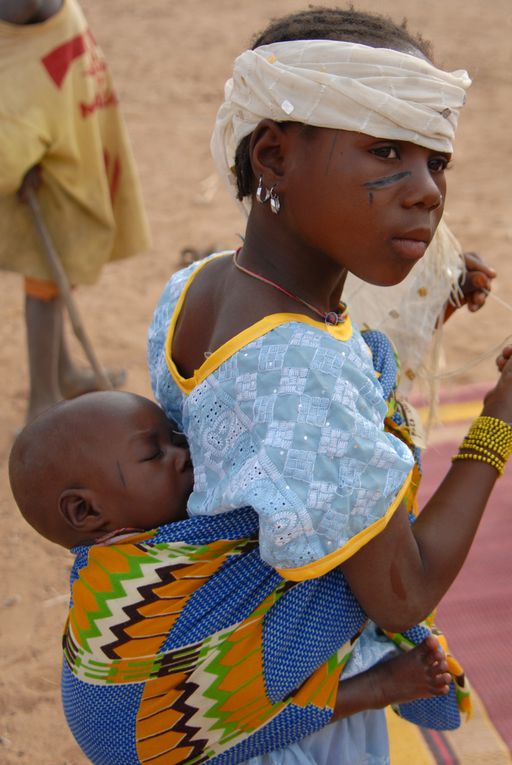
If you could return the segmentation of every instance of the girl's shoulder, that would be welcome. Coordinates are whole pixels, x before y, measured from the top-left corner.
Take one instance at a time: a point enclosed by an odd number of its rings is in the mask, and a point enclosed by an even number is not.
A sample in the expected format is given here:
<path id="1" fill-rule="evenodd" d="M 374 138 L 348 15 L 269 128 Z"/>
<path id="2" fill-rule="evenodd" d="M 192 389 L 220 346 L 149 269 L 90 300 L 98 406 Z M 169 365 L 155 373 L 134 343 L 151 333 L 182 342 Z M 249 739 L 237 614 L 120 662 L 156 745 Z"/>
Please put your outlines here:
<path id="1" fill-rule="evenodd" d="M 170 315 L 176 306 L 176 304 L 189 280 L 207 264 L 217 258 L 232 254 L 232 251 L 221 251 L 209 255 L 173 273 L 166 284 L 161 294 L 154 313 L 151 327 L 157 323 L 160 317 L 166 315 Z"/>
<path id="2" fill-rule="evenodd" d="M 165 341 L 160 347 L 160 370 L 166 380 L 171 379 L 176 387 L 185 395 L 190 394 L 209 378 L 229 386 L 230 382 L 237 387 L 246 377 L 270 378 L 292 369 L 316 369 L 319 375 L 324 371 L 331 376 L 342 374 L 342 369 L 356 371 L 360 374 L 372 374 L 371 352 L 357 330 L 353 331 L 350 324 L 330 332 L 319 322 L 299 314 L 272 314 L 248 327 L 208 354 L 189 377 L 181 374 L 172 356 L 172 317 Z"/>
<path id="3" fill-rule="evenodd" d="M 164 347 L 171 319 L 188 286 L 196 274 L 207 264 L 217 258 L 225 256 L 228 252 L 218 252 L 210 255 L 200 260 L 196 261 L 172 274 L 165 286 L 156 305 L 148 331 L 148 362 L 151 369 Z"/>

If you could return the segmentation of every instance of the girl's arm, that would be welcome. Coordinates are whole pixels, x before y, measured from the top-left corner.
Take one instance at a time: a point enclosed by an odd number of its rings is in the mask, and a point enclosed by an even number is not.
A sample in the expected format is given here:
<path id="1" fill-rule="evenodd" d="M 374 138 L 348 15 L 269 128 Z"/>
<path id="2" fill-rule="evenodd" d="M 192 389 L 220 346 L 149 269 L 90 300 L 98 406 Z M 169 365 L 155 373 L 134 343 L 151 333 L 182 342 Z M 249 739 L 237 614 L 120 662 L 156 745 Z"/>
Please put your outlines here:
<path id="1" fill-rule="evenodd" d="M 383 531 L 341 566 L 356 597 L 370 617 L 383 628 L 393 631 L 403 631 L 424 618 L 437 605 L 456 577 L 469 551 L 488 499 L 498 476 L 497 470 L 488 464 L 469 459 L 456 461 L 411 528 L 405 509 L 399 508 Z M 512 361 L 505 351 L 501 362 L 502 373 L 496 386 L 486 397 L 482 414 L 508 422 L 512 422 Z"/>

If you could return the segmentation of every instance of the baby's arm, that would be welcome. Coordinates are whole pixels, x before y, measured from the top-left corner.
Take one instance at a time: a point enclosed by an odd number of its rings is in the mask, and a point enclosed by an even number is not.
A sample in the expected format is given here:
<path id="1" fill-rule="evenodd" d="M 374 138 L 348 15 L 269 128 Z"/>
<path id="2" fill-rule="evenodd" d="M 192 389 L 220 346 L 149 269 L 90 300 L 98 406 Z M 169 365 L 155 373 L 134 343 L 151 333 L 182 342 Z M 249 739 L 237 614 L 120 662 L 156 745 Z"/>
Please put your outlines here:
<path id="1" fill-rule="evenodd" d="M 421 643 L 411 650 L 384 661 L 359 674 L 342 681 L 339 686 L 332 722 L 365 710 L 383 708 L 391 704 L 402 704 L 416 699 L 448 694 L 451 680 L 445 655 L 435 637 L 431 634 Z"/>

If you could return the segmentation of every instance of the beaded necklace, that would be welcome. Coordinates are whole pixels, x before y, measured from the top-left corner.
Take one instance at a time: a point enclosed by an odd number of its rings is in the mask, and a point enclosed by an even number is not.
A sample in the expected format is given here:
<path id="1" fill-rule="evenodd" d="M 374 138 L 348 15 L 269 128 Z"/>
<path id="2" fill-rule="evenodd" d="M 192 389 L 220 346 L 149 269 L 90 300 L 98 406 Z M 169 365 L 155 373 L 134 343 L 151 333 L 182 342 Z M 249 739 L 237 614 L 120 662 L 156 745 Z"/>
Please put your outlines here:
<path id="1" fill-rule="evenodd" d="M 106 544 L 112 542 L 110 541 L 120 536 L 125 536 L 129 534 L 131 535 L 135 533 L 143 533 L 144 530 L 135 528 L 128 527 L 124 527 L 107 533 L 95 539 L 94 544 Z"/>
<path id="2" fill-rule="evenodd" d="M 278 284 L 242 266 L 238 262 L 238 256 L 240 248 L 233 255 L 233 263 L 238 270 L 276 289 L 288 297 L 305 306 L 320 317 L 326 324 L 335 326 L 345 322 L 346 318 L 346 305 L 340 301 L 340 307 L 338 311 L 333 311 L 325 312 L 298 296 L 290 292 Z"/>

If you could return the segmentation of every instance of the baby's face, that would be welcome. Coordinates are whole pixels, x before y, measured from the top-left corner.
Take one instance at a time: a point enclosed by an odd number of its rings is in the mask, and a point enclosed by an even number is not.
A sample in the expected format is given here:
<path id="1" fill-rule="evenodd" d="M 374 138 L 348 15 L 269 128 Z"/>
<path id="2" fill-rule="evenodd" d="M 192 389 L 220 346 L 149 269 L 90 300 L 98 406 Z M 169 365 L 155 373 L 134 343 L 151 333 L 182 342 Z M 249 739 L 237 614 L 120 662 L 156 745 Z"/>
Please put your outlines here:
<path id="1" fill-rule="evenodd" d="M 103 496 L 112 530 L 125 527 L 149 529 L 186 517 L 186 505 L 193 486 L 193 471 L 189 453 L 184 437 L 176 433 L 175 425 L 169 422 L 161 409 L 150 401 L 133 398 L 129 404 L 109 419 L 107 431 L 109 436 L 103 439 L 101 461 L 103 467 L 101 471 Z"/>

